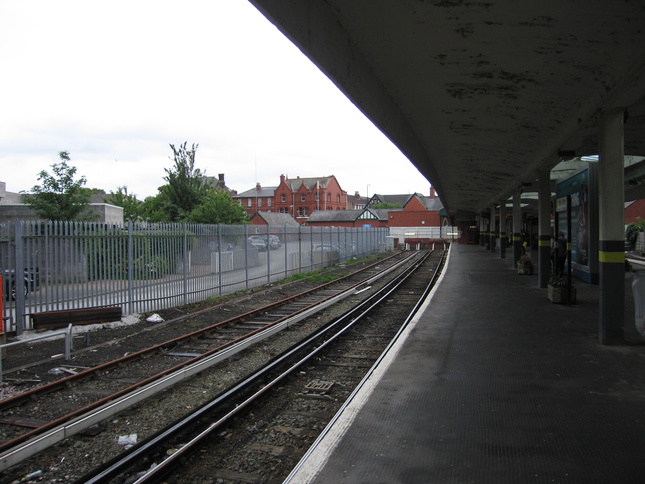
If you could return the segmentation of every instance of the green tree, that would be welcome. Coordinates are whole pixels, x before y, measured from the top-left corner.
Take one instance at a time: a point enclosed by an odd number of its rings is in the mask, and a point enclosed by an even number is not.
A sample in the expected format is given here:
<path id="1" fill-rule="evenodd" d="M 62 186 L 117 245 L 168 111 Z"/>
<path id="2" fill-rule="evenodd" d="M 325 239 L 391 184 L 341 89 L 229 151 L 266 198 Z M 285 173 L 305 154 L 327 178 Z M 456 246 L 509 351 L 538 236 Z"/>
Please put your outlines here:
<path id="1" fill-rule="evenodd" d="M 370 208 L 379 209 L 391 209 L 400 208 L 402 207 L 398 204 L 389 202 L 384 202 L 379 204 L 371 206 L 370 207 Z"/>
<path id="2" fill-rule="evenodd" d="M 171 205 L 166 195 L 162 194 L 160 186 L 160 193 L 154 196 L 150 196 L 145 198 L 142 203 L 141 210 L 142 218 L 148 222 L 159 223 L 169 222 L 172 220 L 176 220 L 178 219 L 168 214 L 174 212 L 178 213 L 175 206 Z"/>
<path id="3" fill-rule="evenodd" d="M 637 217 L 635 222 L 629 223 L 626 228 L 626 239 L 633 250 L 635 248 L 639 232 L 645 232 L 645 220 L 639 217 Z"/>
<path id="4" fill-rule="evenodd" d="M 248 222 L 248 217 L 242 206 L 234 201 L 229 193 L 222 189 L 217 190 L 211 189 L 207 194 L 200 205 L 195 208 L 189 215 L 188 220 L 193 223 L 212 224 L 243 224 Z"/>
<path id="5" fill-rule="evenodd" d="M 245 212 L 239 204 L 234 201 L 225 189 L 216 188 L 205 179 L 205 173 L 195 167 L 195 156 L 198 145 L 194 144 L 189 148 L 186 141 L 177 148 L 170 144 L 173 154 L 173 168 L 165 169 L 166 175 L 163 179 L 167 183 L 159 187 L 157 195 L 144 199 L 141 208 L 142 219 L 150 222 L 161 223 L 185 221 L 195 223 L 215 223 L 232 224 L 245 223 L 249 220 Z"/>
<path id="6" fill-rule="evenodd" d="M 198 206 L 211 187 L 207 183 L 204 178 L 205 173 L 195 167 L 195 156 L 198 145 L 194 144 L 188 150 L 186 141 L 177 148 L 170 143 L 173 154 L 174 167 L 165 170 L 166 174 L 164 178 L 167 184 L 159 188 L 160 193 L 165 197 L 172 207 L 169 212 L 169 221 L 185 220 L 189 213 Z"/>
<path id="7" fill-rule="evenodd" d="M 104 202 L 123 208 L 125 221 L 131 221 L 136 222 L 142 218 L 142 202 L 137 199 L 136 196 L 128 193 L 127 185 L 118 187 L 116 192 L 110 191 L 109 197 L 103 198 Z"/>
<path id="8" fill-rule="evenodd" d="M 106 194 L 105 190 L 98 188 L 87 188 L 83 187 L 82 190 L 90 194 L 91 195 L 106 195 Z"/>
<path id="9" fill-rule="evenodd" d="M 83 176 L 75 180 L 76 167 L 68 165 L 70 159 L 69 152 L 62 151 L 58 154 L 61 161 L 50 166 L 54 174 L 50 174 L 45 170 L 41 171 L 38 176 L 41 185 L 35 185 L 25 199 L 25 203 L 31 207 L 41 219 L 56 221 L 87 220 L 95 219 L 96 215 L 88 211 L 90 196 L 90 191 L 83 188 L 87 179 Z"/>

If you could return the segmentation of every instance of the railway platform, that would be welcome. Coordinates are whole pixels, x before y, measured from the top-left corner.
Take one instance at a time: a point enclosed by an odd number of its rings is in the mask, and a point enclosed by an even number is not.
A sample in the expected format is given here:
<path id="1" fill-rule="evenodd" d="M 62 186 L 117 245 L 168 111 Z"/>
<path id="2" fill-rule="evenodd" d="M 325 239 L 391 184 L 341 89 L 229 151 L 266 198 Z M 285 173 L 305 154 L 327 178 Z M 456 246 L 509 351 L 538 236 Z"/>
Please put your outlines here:
<path id="1" fill-rule="evenodd" d="M 547 298 L 547 289 L 539 288 L 537 275 L 518 275 L 508 253 L 506 260 L 475 245 L 453 245 L 441 280 L 418 315 L 387 356 L 286 480 L 292 483 L 567 483 L 645 483 L 645 339 L 636 331 L 630 278 L 626 277 L 625 344 L 606 346 L 598 344 L 599 286 L 576 280 L 577 302 L 573 305 L 552 304 Z"/>

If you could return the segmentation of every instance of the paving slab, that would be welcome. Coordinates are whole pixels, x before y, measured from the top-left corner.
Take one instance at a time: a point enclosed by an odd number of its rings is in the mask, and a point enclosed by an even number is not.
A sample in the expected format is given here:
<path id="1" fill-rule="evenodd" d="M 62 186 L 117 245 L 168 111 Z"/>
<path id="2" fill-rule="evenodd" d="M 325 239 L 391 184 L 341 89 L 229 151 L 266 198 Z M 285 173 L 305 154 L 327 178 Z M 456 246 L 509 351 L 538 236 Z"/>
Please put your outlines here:
<path id="1" fill-rule="evenodd" d="M 599 287 L 576 280 L 577 304 L 568 306 L 547 301 L 547 289 L 539 288 L 537 275 L 518 275 L 508 253 L 506 260 L 475 245 L 453 245 L 446 270 L 424 309 L 385 363 L 379 368 L 289 478 L 287 482 L 350 483 L 645 483 L 645 339 L 635 332 L 630 278 L 626 278 L 626 344 L 603 347 L 597 340 Z"/>

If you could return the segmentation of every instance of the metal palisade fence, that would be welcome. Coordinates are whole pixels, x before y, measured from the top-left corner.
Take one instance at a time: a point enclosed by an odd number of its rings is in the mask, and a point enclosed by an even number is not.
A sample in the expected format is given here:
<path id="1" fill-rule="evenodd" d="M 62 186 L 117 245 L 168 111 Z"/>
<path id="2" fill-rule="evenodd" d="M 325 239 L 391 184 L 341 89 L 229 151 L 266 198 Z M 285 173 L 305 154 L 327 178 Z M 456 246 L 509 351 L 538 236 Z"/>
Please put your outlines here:
<path id="1" fill-rule="evenodd" d="M 303 273 L 383 250 L 388 229 L 378 228 L 178 224 L 147 224 L 129 223 L 118 225 L 87 222 L 59 222 L 25 221 L 0 224 L 0 267 L 3 277 L 4 302 L 3 313 L 5 330 L 19 333 L 32 327 L 30 315 L 40 312 L 95 307 L 120 306 L 124 314 L 143 313 L 233 293 L 276 281 L 297 273 Z"/>

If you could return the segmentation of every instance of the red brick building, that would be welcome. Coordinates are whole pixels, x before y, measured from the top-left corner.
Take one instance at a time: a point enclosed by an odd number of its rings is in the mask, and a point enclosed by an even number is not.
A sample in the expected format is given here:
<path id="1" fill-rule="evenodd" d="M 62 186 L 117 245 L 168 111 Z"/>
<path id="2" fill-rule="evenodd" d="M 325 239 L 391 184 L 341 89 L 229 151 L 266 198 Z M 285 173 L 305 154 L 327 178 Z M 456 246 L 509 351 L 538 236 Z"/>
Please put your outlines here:
<path id="1" fill-rule="evenodd" d="M 274 199 L 275 187 L 261 187 L 260 183 L 256 183 L 256 188 L 232 195 L 232 198 L 237 201 L 245 210 L 248 216 L 251 217 L 257 212 L 262 211 L 276 211 L 274 208 Z"/>
<path id="2" fill-rule="evenodd" d="M 284 213 L 290 213 L 299 223 L 304 223 L 315 210 L 347 210 L 347 194 L 340 186 L 335 176 L 315 178 L 300 178 L 290 179 L 281 174 L 279 184 L 275 191 L 275 196 L 277 211 Z"/>
<path id="3" fill-rule="evenodd" d="M 625 217 L 624 221 L 625 225 L 635 222 L 638 216 L 642 219 L 645 219 L 645 199 L 640 199 L 638 200 L 632 201 L 625 203 Z"/>
<path id="4" fill-rule="evenodd" d="M 317 210 L 347 210 L 347 194 L 340 186 L 335 176 L 312 178 L 296 178 L 290 179 L 280 174 L 280 184 L 276 187 L 263 188 L 258 182 L 255 188 L 238 194 L 233 195 L 233 199 L 238 200 L 249 216 L 253 216 L 258 211 L 291 214 L 300 224 L 305 223 L 311 214 Z"/>
<path id="5" fill-rule="evenodd" d="M 438 227 L 444 225 L 444 218 L 439 214 L 443 207 L 442 203 L 433 190 L 431 190 L 431 196 L 427 197 L 416 193 L 410 196 L 400 211 L 391 211 L 388 216 L 388 226 L 393 227 L 419 227 L 423 226 L 432 227 Z"/>
<path id="6" fill-rule="evenodd" d="M 365 197 L 361 197 L 357 190 L 354 195 L 347 195 L 347 210 L 362 210 L 367 204 L 370 198 Z"/>

